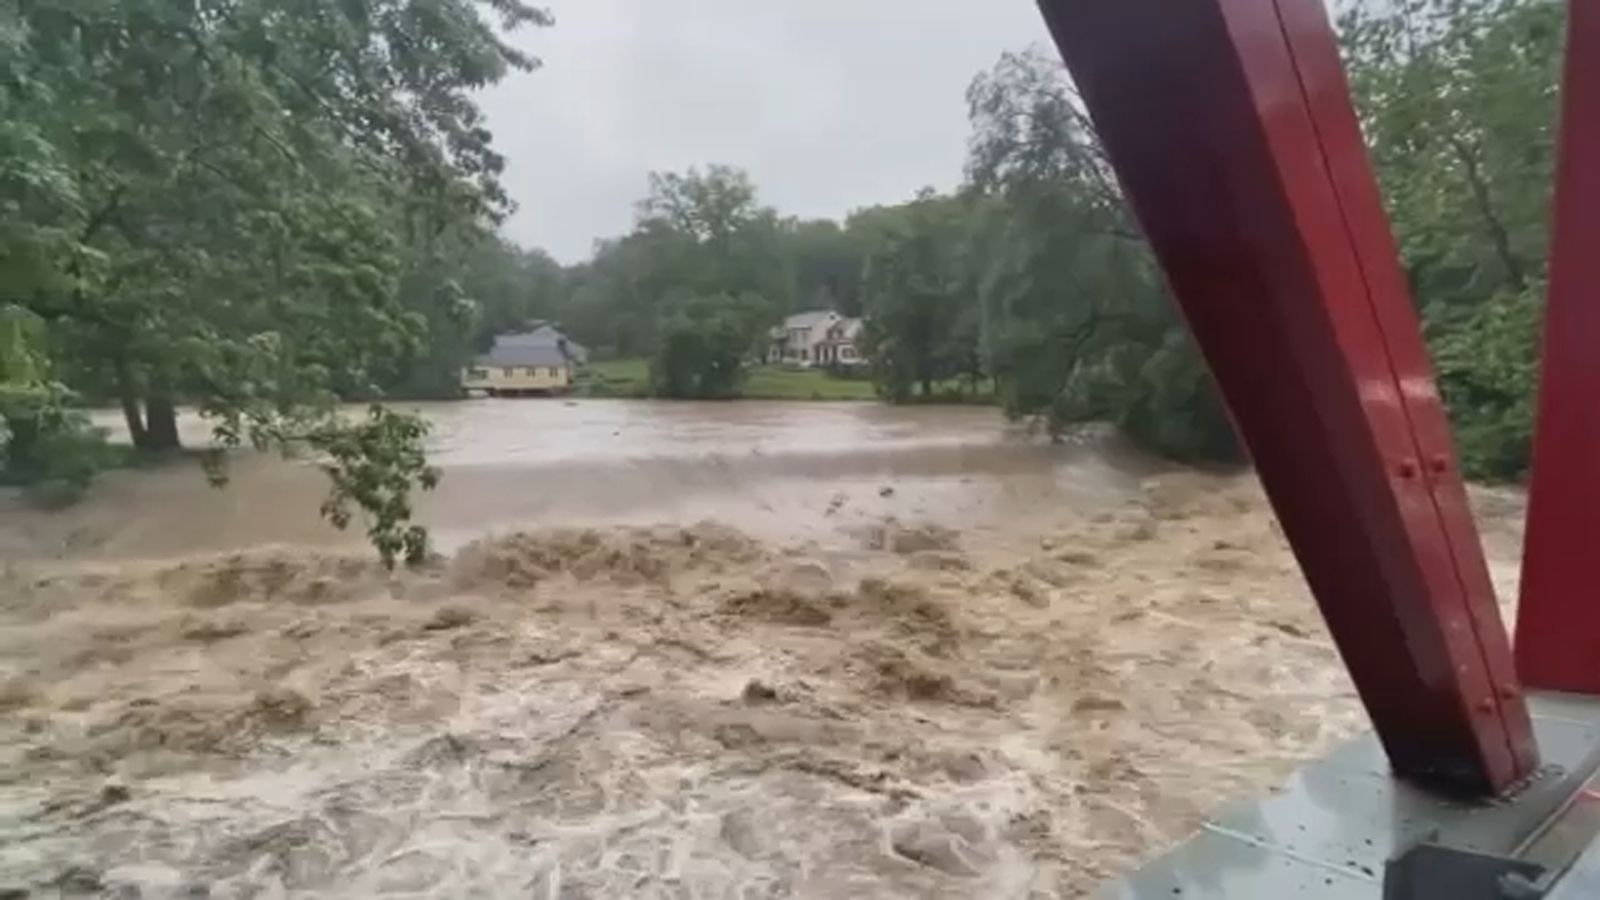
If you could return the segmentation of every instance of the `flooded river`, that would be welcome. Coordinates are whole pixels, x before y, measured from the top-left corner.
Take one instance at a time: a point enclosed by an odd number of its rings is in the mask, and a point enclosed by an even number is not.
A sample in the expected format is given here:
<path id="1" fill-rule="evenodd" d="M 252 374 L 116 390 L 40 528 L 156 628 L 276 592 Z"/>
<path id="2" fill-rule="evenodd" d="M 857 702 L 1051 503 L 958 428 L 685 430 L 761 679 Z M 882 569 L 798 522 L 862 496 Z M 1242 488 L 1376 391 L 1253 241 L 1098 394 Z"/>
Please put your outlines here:
<path id="1" fill-rule="evenodd" d="M 1051 445 L 980 408 L 887 409 L 873 405 L 487 401 L 424 407 L 445 481 L 422 510 L 445 552 L 421 569 L 386 573 L 359 542 L 317 521 L 322 476 L 304 465 L 241 457 L 230 489 L 214 492 L 190 465 L 114 474 L 78 507 L 46 514 L 4 499 L 0 528 L 0 890 L 5 896 L 583 898 L 1076 897 L 1181 838 L 1232 796 L 1265 792 L 1301 762 L 1364 726 L 1353 692 L 1253 477 L 1159 467 L 1102 436 Z M 1501 596 L 1511 596 L 1522 498 L 1513 491 L 1474 491 Z"/>
<path id="2" fill-rule="evenodd" d="M 421 517 L 446 552 L 484 534 L 514 529 L 713 520 L 770 538 L 834 540 L 886 515 L 908 515 L 969 531 L 1016 523 L 1052 508 L 1126 500 L 1148 466 L 1131 454 L 1107 453 L 1104 445 L 1053 445 L 1005 422 L 995 409 L 983 407 L 896 408 L 864 403 L 665 403 L 623 400 L 523 401 L 480 400 L 415 406 L 434 424 L 430 454 L 445 476 L 439 490 L 421 500 Z M 112 473 L 84 503 L 55 516 L 29 516 L 15 499 L 0 509 L 0 549 L 16 557 L 147 558 L 243 548 L 268 543 L 361 546 L 360 531 L 342 534 L 320 522 L 317 511 L 327 480 L 313 468 L 239 455 L 227 490 L 211 489 L 196 464 L 175 464 L 156 471 Z M 188 445 L 205 446 L 205 424 L 191 416 L 181 424 Z M 104 412 L 98 422 L 121 433 L 119 418 Z"/>

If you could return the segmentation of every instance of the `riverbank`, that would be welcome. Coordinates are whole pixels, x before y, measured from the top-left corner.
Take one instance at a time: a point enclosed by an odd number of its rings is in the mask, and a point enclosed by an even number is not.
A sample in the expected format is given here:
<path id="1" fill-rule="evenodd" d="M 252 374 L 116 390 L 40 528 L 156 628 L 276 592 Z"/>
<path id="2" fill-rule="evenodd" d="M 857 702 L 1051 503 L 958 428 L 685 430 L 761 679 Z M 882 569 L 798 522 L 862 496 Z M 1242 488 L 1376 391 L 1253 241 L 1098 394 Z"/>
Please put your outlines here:
<path id="1" fill-rule="evenodd" d="M 769 366 L 751 367 L 738 399 L 763 400 L 868 401 L 879 399 L 871 382 L 865 378 L 837 376 L 819 369 L 798 369 Z M 586 396 L 642 399 L 650 396 L 649 360 L 644 358 L 625 358 L 591 362 L 579 376 L 579 390 Z"/>
<path id="2" fill-rule="evenodd" d="M 737 399 L 748 400 L 833 401 L 881 401 L 872 380 L 863 375 L 835 374 L 822 369 L 806 369 L 763 365 L 752 367 Z M 585 396 L 644 399 L 650 397 L 649 360 L 641 357 L 593 362 L 579 376 L 579 392 Z M 954 380 L 935 384 L 931 397 L 915 396 L 914 403 L 934 405 L 994 405 L 997 401 L 992 391 L 973 391 L 965 383 Z"/>

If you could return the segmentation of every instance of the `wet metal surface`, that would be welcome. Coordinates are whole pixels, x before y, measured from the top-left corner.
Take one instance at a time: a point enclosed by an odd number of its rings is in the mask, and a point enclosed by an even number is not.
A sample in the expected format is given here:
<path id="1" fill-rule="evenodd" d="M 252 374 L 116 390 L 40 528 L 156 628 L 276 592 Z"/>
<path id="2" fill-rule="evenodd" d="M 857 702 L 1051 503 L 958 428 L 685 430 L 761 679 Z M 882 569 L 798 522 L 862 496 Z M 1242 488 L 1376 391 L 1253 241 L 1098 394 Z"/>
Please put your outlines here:
<path id="1" fill-rule="evenodd" d="M 1546 763 L 1538 776 L 1512 799 L 1484 803 L 1449 800 L 1393 779 L 1381 748 L 1372 734 L 1363 735 L 1296 773 L 1275 797 L 1234 807 L 1206 823 L 1198 836 L 1124 881 L 1108 886 L 1101 895 L 1108 900 L 1154 900 L 1158 898 L 1324 898 L 1328 900 L 1381 899 L 1385 863 L 1420 842 L 1493 855 L 1540 857 L 1548 865 L 1565 866 L 1584 848 L 1593 832 L 1563 831 L 1564 820 L 1588 816 L 1595 801 L 1583 791 L 1600 761 L 1600 699 L 1540 693 L 1531 698 L 1536 734 Z M 1556 846 L 1557 835 L 1565 835 L 1565 845 Z"/>

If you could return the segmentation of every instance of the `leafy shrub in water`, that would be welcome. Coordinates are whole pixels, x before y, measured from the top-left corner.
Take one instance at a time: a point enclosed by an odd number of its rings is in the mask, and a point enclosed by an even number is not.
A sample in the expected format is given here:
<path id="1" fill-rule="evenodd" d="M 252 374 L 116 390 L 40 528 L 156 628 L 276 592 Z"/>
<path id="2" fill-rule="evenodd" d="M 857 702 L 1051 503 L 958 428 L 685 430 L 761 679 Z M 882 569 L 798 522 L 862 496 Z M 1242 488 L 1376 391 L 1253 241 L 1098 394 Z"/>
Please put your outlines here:
<path id="1" fill-rule="evenodd" d="M 49 360 L 41 349 L 42 323 L 30 314 L 14 307 L 0 308 L 0 483 L 31 486 L 46 505 L 61 505 L 74 499 L 98 471 L 114 463 L 118 452 L 106 444 L 104 432 L 91 426 L 84 414 L 70 408 L 71 392 L 50 378 Z"/>
<path id="2" fill-rule="evenodd" d="M 62 406 L 59 397 L 40 392 L 29 395 L 13 390 L 0 390 L 0 483 L 27 486 L 31 500 L 48 507 L 64 506 L 74 501 L 97 473 L 118 463 L 122 454 L 107 442 L 104 429 L 93 427 L 82 413 Z"/>

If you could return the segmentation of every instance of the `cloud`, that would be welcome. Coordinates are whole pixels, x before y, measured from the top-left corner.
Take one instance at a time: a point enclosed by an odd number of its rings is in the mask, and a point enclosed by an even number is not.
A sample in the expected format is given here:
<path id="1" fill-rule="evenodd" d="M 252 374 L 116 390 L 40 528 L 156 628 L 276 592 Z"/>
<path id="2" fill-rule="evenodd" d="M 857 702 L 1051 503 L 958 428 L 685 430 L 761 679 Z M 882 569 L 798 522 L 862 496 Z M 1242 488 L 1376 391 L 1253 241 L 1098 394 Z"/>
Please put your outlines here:
<path id="1" fill-rule="evenodd" d="M 921 186 L 951 187 L 959 181 L 968 131 L 964 95 L 968 82 L 1003 52 L 1048 40 L 1034 4 L 1019 0 L 546 0 L 557 18 L 556 27 L 516 35 L 513 42 L 545 60 L 543 69 L 507 79 L 480 96 L 500 150 L 509 160 L 504 182 L 520 207 L 505 232 L 524 246 L 545 248 L 565 262 L 585 257 L 596 239 L 626 232 L 649 172 L 719 162 L 749 168 L 766 202 L 796 216 L 840 216 L 857 207 L 909 198 Z"/>

